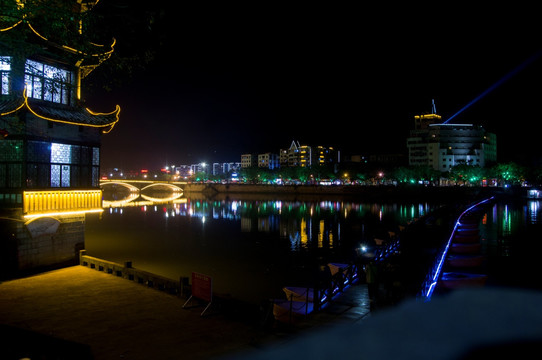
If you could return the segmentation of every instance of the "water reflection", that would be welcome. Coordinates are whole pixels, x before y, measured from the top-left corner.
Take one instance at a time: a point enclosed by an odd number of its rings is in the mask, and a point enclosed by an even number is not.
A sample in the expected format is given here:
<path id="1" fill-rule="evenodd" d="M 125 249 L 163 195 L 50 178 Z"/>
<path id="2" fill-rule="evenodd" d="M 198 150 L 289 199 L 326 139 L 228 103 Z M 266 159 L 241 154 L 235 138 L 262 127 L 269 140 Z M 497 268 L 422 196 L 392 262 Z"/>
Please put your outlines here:
<path id="1" fill-rule="evenodd" d="M 101 218 L 89 216 L 86 224 L 85 244 L 88 254 L 120 263 L 131 260 L 135 267 L 174 279 L 180 276 L 189 276 L 191 272 L 200 272 L 213 277 L 213 285 L 217 292 L 227 293 L 251 301 L 257 301 L 282 295 L 282 288 L 287 283 L 302 281 L 314 266 L 328 262 L 342 262 L 352 258 L 362 242 L 388 236 L 388 231 L 392 231 L 416 218 L 424 215 L 439 204 L 421 203 L 365 203 L 358 201 L 335 200 L 278 198 L 264 200 L 260 197 L 227 198 L 210 200 L 194 197 L 181 197 L 171 201 L 164 201 L 166 193 L 161 194 L 162 200 L 155 202 L 139 198 L 125 203 L 119 194 L 107 194 L 109 202 Z"/>
<path id="2" fill-rule="evenodd" d="M 160 201 L 152 201 L 141 198 L 132 200 L 127 206 L 118 195 L 100 217 L 87 216 L 85 244 L 89 255 L 119 262 L 132 261 L 135 267 L 175 279 L 181 276 L 189 276 L 192 271 L 213 276 L 215 291 L 252 301 L 281 296 L 283 286 L 291 284 L 297 285 L 315 265 L 330 262 L 342 262 L 351 258 L 360 245 L 367 242 L 385 238 L 399 227 L 427 214 L 441 204 L 435 203 L 364 203 L 360 201 L 308 199 L 301 200 L 289 198 L 267 199 L 256 197 L 203 199 L 195 197 L 180 197 L 168 202 L 164 192 Z M 540 200 L 525 201 L 498 201 L 483 214 L 480 227 L 484 249 L 490 260 L 491 268 L 502 269 L 505 275 L 525 268 L 534 273 L 529 266 L 538 262 L 536 256 L 541 250 L 542 242 L 538 241 L 542 223 Z M 520 279 L 528 279 L 523 273 Z"/>
<path id="3" fill-rule="evenodd" d="M 178 188 L 159 188 L 147 189 L 149 186 L 141 190 L 133 186 L 128 187 L 124 186 L 118 186 L 113 183 L 113 188 L 109 187 L 103 190 L 103 207 L 108 208 L 151 205 L 172 202 L 184 202 L 181 198 L 183 194 L 182 190 Z M 161 186 L 161 184 L 150 184 L 153 185 Z"/>
<path id="4" fill-rule="evenodd" d="M 515 202 L 505 203 L 501 202 L 497 203 L 492 207 L 491 211 L 485 214 L 485 218 L 490 218 L 490 221 L 485 221 L 495 232 L 494 237 L 501 238 L 506 238 L 516 234 L 528 225 L 538 225 L 542 223 L 540 201 L 538 200 L 530 200 L 521 203 Z"/>
<path id="5" fill-rule="evenodd" d="M 209 219 L 239 222 L 239 231 L 243 233 L 259 232 L 264 233 L 276 233 L 281 238 L 289 239 L 291 251 L 299 251 L 310 247 L 332 249 L 340 246 L 342 238 L 341 229 L 344 223 L 352 223 L 370 221 L 373 226 L 372 231 L 367 233 L 364 225 L 359 229 L 358 240 L 362 241 L 374 237 L 384 238 L 388 231 L 396 232 L 399 225 L 404 225 L 428 213 L 434 207 L 427 203 L 403 204 L 369 204 L 340 201 L 292 201 L 272 200 L 268 201 L 252 200 L 209 200 L 182 198 L 175 197 L 171 202 L 166 198 L 151 201 L 149 196 L 145 201 L 136 201 L 132 199 L 129 203 L 119 200 L 104 202 L 104 207 L 108 207 L 110 215 L 123 215 L 125 206 L 138 207 L 142 213 L 152 212 L 162 214 L 164 218 L 169 220 L 179 217 L 199 219 L 204 226 Z"/>
<path id="6" fill-rule="evenodd" d="M 497 280 L 497 283 L 503 285 L 542 288 L 542 284 L 539 278 L 538 260 L 540 251 L 542 251 L 542 244 L 539 240 L 542 229 L 542 222 L 540 200 L 529 200 L 511 199 L 496 202 L 493 206 L 484 213 L 482 223 L 480 228 L 482 244 L 488 259 L 488 267 Z"/>
<path id="7" fill-rule="evenodd" d="M 527 213 L 527 218 L 529 219 L 529 223 L 534 224 L 539 223 L 540 221 L 540 215 L 541 209 L 539 200 L 533 200 L 529 201 L 526 207 L 525 206 Z"/>

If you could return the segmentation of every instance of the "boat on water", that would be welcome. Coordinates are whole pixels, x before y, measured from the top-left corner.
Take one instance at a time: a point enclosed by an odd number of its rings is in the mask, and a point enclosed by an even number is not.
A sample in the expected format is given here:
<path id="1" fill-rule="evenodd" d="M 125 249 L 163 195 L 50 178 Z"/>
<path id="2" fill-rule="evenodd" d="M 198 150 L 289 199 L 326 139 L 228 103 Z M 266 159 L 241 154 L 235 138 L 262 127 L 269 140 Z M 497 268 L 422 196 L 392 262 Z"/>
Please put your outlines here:
<path id="1" fill-rule="evenodd" d="M 468 273 L 462 272 L 444 272 L 439 280 L 439 284 L 443 287 L 449 289 L 456 289 L 466 287 L 471 287 L 484 286 L 487 280 L 487 275 L 483 274 Z"/>
<path id="2" fill-rule="evenodd" d="M 345 276 L 348 270 L 349 266 L 350 265 L 343 263 L 328 263 L 328 267 L 330 268 L 331 274 L 333 276 L 334 276 L 342 270 L 342 271 Z"/>
<path id="3" fill-rule="evenodd" d="M 332 278 L 337 278 L 340 271 L 342 277 L 343 285 L 353 284 L 358 278 L 358 270 L 357 266 L 353 264 L 339 263 L 327 263 L 329 268 L 332 276 Z"/>
<path id="4" fill-rule="evenodd" d="M 476 267 L 481 266 L 485 258 L 484 256 L 480 255 L 466 255 L 460 254 L 462 255 L 449 255 L 446 259 L 447 265 L 454 267 Z"/>
<path id="5" fill-rule="evenodd" d="M 310 302 L 302 301 L 297 301 L 281 299 L 273 299 L 273 313 L 274 317 L 277 321 L 289 323 L 294 322 L 304 317 L 313 312 L 314 308 L 314 303 Z"/>
<path id="6" fill-rule="evenodd" d="M 288 286 L 283 288 L 283 292 L 285 293 L 287 299 L 290 300 L 302 302 L 314 302 L 316 293 L 314 288 L 302 287 Z M 322 299 L 322 294 L 320 294 L 320 299 Z"/>

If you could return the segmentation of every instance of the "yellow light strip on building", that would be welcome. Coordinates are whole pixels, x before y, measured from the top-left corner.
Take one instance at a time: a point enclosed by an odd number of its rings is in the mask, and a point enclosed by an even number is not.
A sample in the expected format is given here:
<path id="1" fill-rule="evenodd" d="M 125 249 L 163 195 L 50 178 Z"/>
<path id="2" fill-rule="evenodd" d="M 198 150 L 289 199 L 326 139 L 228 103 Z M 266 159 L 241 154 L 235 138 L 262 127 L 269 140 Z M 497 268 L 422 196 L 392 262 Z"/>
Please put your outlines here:
<path id="1" fill-rule="evenodd" d="M 24 20 L 20 20 L 14 24 L 13 25 L 6 28 L 4 28 L 0 29 L 0 32 L 8 31 L 14 28 L 20 24 Z"/>
<path id="2" fill-rule="evenodd" d="M 24 99 L 23 101 L 18 107 L 13 110 L 3 113 L 0 113 L 0 116 L 4 116 L 8 115 L 12 113 L 14 113 L 21 109 L 21 108 L 25 106 L 26 102 Z"/>
<path id="3" fill-rule="evenodd" d="M 115 124 L 119 121 L 120 107 L 119 105 L 116 105 L 116 109 L 109 113 L 97 113 L 85 108 L 88 113 L 94 116 L 99 116 L 110 115 L 115 114 L 115 121 L 110 123 L 101 125 L 87 124 L 80 123 L 69 121 L 50 118 L 44 116 L 39 114 L 34 110 L 30 107 L 27 96 L 26 91 L 26 85 L 23 94 L 24 101 L 20 106 L 15 109 L 5 113 L 0 114 L 2 116 L 4 116 L 15 112 L 19 110 L 24 106 L 35 116 L 45 120 L 55 122 L 68 124 L 73 125 L 100 128 L 111 127 L 108 129 L 103 131 L 103 133 L 109 133 L 113 128 Z"/>
<path id="4" fill-rule="evenodd" d="M 40 216 L 45 214 L 49 216 L 52 214 L 64 214 L 76 212 L 95 212 L 102 211 L 102 190 L 53 190 L 49 191 L 23 191 L 23 213 L 26 214 L 25 217 Z"/>
<path id="5" fill-rule="evenodd" d="M 28 27 L 32 30 L 33 33 L 45 41 L 50 42 L 66 50 L 76 54 L 81 54 L 85 56 L 90 55 L 81 51 L 71 47 L 64 45 L 59 45 L 52 42 L 48 39 L 42 35 L 36 30 L 34 29 L 30 23 L 27 23 Z M 98 54 L 89 54 L 91 55 L 89 56 L 97 57 L 110 56 L 114 51 L 114 47 L 116 43 L 116 39 L 113 38 L 113 42 L 110 46 L 111 50 Z M 102 46 L 104 45 L 99 45 L 92 43 L 95 46 Z"/>
<path id="6" fill-rule="evenodd" d="M 30 219 L 42 217 L 67 216 L 65 215 L 80 215 L 88 213 L 100 213 L 104 211 L 103 209 L 86 209 L 84 210 L 73 211 L 61 212 L 53 212 L 43 213 L 24 215 L 23 217 L 26 219 Z"/>

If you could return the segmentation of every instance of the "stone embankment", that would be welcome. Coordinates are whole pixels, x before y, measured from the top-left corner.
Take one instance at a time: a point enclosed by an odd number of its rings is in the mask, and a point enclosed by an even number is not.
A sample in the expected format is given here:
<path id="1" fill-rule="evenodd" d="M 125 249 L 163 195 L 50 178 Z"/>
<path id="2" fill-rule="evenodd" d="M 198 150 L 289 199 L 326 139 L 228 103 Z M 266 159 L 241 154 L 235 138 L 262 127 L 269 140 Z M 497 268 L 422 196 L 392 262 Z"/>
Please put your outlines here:
<path id="1" fill-rule="evenodd" d="M 480 192 L 486 192 L 491 190 L 472 187 L 393 186 L 351 186 L 347 185 L 339 186 L 295 185 L 270 185 L 248 184 L 213 184 L 190 183 L 182 186 L 185 195 L 192 197 L 203 195 L 207 197 L 218 196 L 229 196 L 258 195 L 266 197 L 275 196 L 301 198 L 305 196 L 310 197 L 331 197 L 335 199 L 342 197 L 346 198 L 355 197 L 364 200 L 392 201 L 405 200 L 454 200 L 472 199 L 479 196 Z"/>

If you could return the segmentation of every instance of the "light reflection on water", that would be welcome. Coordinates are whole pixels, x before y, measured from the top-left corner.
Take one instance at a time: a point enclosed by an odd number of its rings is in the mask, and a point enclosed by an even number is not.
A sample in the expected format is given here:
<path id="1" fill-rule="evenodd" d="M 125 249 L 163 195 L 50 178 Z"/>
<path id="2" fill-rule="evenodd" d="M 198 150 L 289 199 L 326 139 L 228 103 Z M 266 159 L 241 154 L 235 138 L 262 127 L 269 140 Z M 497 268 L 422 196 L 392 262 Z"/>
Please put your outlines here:
<path id="1" fill-rule="evenodd" d="M 542 241 L 540 241 L 540 235 L 542 231 L 542 211 L 539 200 L 505 199 L 497 202 L 483 214 L 480 230 L 482 244 L 484 248 L 484 252 L 488 259 L 490 275 L 493 275 L 498 285 L 542 289 L 542 281 L 540 280 L 538 267 L 540 250 L 542 252 Z"/>
<path id="2" fill-rule="evenodd" d="M 363 220 L 370 220 L 375 227 L 378 223 L 388 231 L 397 231 L 398 225 L 404 225 L 428 213 L 433 208 L 429 203 L 401 204 L 368 204 L 351 202 L 335 201 L 306 202 L 298 201 L 262 201 L 232 200 L 212 201 L 183 199 L 184 201 L 176 203 L 157 204 L 139 203 L 135 202 L 131 204 L 143 213 L 152 212 L 162 215 L 166 224 L 176 217 L 186 217 L 200 220 L 203 227 L 209 219 L 239 222 L 239 231 L 243 233 L 259 232 L 264 233 L 277 233 L 279 237 L 289 239 L 293 251 L 305 249 L 311 246 L 332 248 L 340 243 L 341 237 L 341 226 L 343 222 L 354 219 Z M 121 215 L 130 208 L 118 207 L 111 207 L 106 211 L 112 216 Z M 363 240 L 368 236 L 363 232 L 359 240 Z"/>
<path id="3" fill-rule="evenodd" d="M 497 244 L 504 247 L 502 249 L 504 255 L 510 255 L 508 243 L 517 238 L 521 233 L 530 234 L 531 227 L 541 226 L 542 222 L 540 200 L 529 200 L 521 202 L 511 201 L 501 201 L 497 202 L 485 212 L 482 218 L 482 228 L 481 226 L 482 237 L 487 241 L 490 246 Z"/>
<path id="4" fill-rule="evenodd" d="M 361 244 L 376 238 L 385 238 L 389 231 L 397 231 L 398 227 L 427 214 L 440 204 L 420 203 L 364 203 L 360 201 L 328 200 L 301 200 L 283 199 L 264 200 L 260 198 L 209 200 L 185 197 L 163 204 L 149 201 L 133 202 L 127 207 L 109 207 L 101 217 L 88 215 L 86 230 L 86 248 L 89 255 L 121 263 L 131 261 L 135 267 L 175 279 L 198 272 L 212 276 L 214 291 L 252 302 L 259 302 L 265 299 L 282 296 L 282 287 L 288 285 L 304 285 L 318 266 L 331 262 L 345 262 L 351 259 Z M 515 283 L 519 279 L 528 286 L 535 286 L 526 274 L 533 273 L 542 244 L 539 240 L 542 224 L 540 200 L 521 201 L 499 200 L 483 214 L 480 228 L 485 254 L 489 257 L 492 270 L 506 282 Z"/>
<path id="5" fill-rule="evenodd" d="M 315 201 L 242 199 L 210 200 L 184 198 L 164 204 L 143 202 L 133 202 L 127 207 L 110 207 L 100 216 L 89 216 L 87 220 L 85 245 L 89 255 L 121 263 L 131 261 L 135 267 L 175 279 L 181 276 L 190 276 L 191 272 L 199 272 L 212 276 L 214 291 L 257 302 L 267 298 L 280 296 L 282 287 L 290 284 L 300 285 L 317 266 L 332 262 L 349 261 L 356 255 L 355 251 L 363 241 L 389 236 L 388 231 L 398 231 L 398 227 L 426 214 L 437 205 L 426 203 L 366 203 L 351 201 Z"/>

